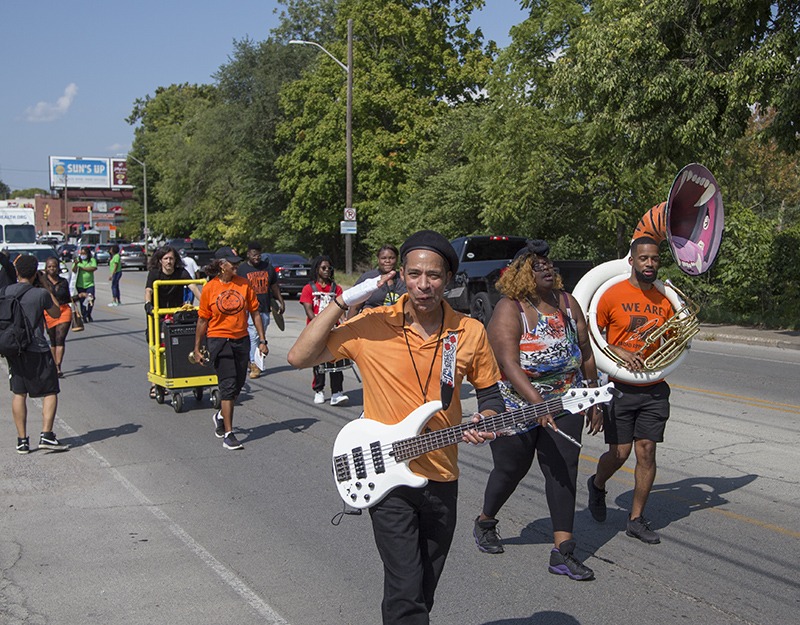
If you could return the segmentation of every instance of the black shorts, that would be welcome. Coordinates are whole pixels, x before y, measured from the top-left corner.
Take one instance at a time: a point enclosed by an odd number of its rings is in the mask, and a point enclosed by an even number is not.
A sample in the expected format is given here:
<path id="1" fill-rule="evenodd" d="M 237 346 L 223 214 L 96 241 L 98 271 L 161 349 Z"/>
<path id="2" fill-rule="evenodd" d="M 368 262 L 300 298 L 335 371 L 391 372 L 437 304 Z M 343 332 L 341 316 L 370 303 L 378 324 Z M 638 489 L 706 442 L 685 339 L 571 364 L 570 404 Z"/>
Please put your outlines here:
<path id="1" fill-rule="evenodd" d="M 21 395 L 26 394 L 33 398 L 43 397 L 58 394 L 60 390 L 56 366 L 50 349 L 45 352 L 36 352 L 28 351 L 17 357 L 7 358 L 10 374 L 10 389 L 13 394 Z"/>
<path id="2" fill-rule="evenodd" d="M 616 388 L 623 393 L 621 397 L 615 397 L 604 411 L 604 426 L 605 440 L 606 444 L 621 445 L 630 444 L 636 439 L 646 439 L 657 443 L 662 442 L 666 425 L 670 412 L 669 396 L 671 391 L 667 383 L 663 380 L 655 384 L 646 386 L 637 386 L 614 382 Z"/>
<path id="3" fill-rule="evenodd" d="M 207 337 L 207 347 L 218 378 L 218 386 L 221 400 L 236 400 L 245 382 L 249 367 L 250 337 L 246 335 L 238 339 L 232 339 L 217 337 Z"/>

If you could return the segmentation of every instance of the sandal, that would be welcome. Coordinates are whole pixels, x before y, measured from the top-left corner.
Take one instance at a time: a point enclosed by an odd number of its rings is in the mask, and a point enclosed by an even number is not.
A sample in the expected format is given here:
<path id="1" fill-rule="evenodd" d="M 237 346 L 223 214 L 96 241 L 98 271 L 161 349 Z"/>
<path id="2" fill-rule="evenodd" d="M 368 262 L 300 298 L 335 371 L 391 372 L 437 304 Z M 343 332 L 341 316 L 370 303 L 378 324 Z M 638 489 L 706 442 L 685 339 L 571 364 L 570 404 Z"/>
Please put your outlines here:
<path id="1" fill-rule="evenodd" d="M 149 394 L 149 396 L 151 399 L 155 399 L 156 397 L 156 389 L 155 385 L 152 385 Z"/>

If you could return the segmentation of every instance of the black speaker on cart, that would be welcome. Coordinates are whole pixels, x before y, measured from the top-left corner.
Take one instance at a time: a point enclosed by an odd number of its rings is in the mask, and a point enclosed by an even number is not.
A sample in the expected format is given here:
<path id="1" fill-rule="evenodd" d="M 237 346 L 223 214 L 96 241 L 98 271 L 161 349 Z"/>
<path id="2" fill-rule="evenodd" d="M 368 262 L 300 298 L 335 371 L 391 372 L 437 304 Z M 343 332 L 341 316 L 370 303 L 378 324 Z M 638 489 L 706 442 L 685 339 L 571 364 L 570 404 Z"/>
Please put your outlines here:
<path id="1" fill-rule="evenodd" d="M 188 356 L 194 349 L 196 323 L 187 323 L 177 324 L 169 322 L 165 322 L 162 327 L 164 338 L 166 365 L 166 373 L 168 378 L 183 378 L 208 375 L 214 375 L 214 368 L 210 365 L 202 366 L 189 362 Z"/>

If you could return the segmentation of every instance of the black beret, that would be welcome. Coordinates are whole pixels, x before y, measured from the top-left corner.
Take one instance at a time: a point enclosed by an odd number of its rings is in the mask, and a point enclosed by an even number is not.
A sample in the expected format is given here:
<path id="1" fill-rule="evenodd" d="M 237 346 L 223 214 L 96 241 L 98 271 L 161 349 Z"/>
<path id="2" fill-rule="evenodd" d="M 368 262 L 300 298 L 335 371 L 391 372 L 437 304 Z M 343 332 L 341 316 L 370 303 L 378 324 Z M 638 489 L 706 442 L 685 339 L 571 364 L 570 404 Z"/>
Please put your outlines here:
<path id="1" fill-rule="evenodd" d="M 447 239 L 440 233 L 430 230 L 421 230 L 409 236 L 400 248 L 400 255 L 403 260 L 408 253 L 413 250 L 422 249 L 432 251 L 443 257 L 446 261 L 452 273 L 456 273 L 459 265 L 458 257 L 453 247 Z"/>
<path id="2" fill-rule="evenodd" d="M 550 247 L 546 241 L 537 239 L 535 240 L 527 239 L 525 247 L 518 251 L 514 257 L 515 260 L 521 257 L 532 256 L 534 255 L 545 258 L 549 255 Z"/>

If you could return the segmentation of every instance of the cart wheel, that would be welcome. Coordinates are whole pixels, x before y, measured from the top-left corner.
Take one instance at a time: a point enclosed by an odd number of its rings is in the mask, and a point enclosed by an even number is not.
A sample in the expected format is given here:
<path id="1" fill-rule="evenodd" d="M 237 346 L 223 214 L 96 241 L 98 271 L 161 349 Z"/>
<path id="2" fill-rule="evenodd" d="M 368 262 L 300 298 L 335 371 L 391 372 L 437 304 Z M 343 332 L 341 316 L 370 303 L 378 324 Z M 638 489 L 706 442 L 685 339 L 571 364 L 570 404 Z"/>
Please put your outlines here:
<path id="1" fill-rule="evenodd" d="M 201 387 L 196 387 L 193 391 L 194 396 L 197 401 L 201 401 L 203 396 L 203 388 Z"/>
<path id="2" fill-rule="evenodd" d="M 215 409 L 219 409 L 221 405 L 221 401 L 218 389 L 211 390 L 210 396 L 212 405 Z"/>
<path id="3" fill-rule="evenodd" d="M 173 408 L 176 413 L 181 413 L 183 406 L 183 397 L 181 392 L 174 392 L 172 399 L 172 404 Z"/>
<path id="4" fill-rule="evenodd" d="M 165 400 L 165 391 L 164 387 L 156 386 L 156 395 L 155 399 L 158 404 L 163 404 Z"/>

